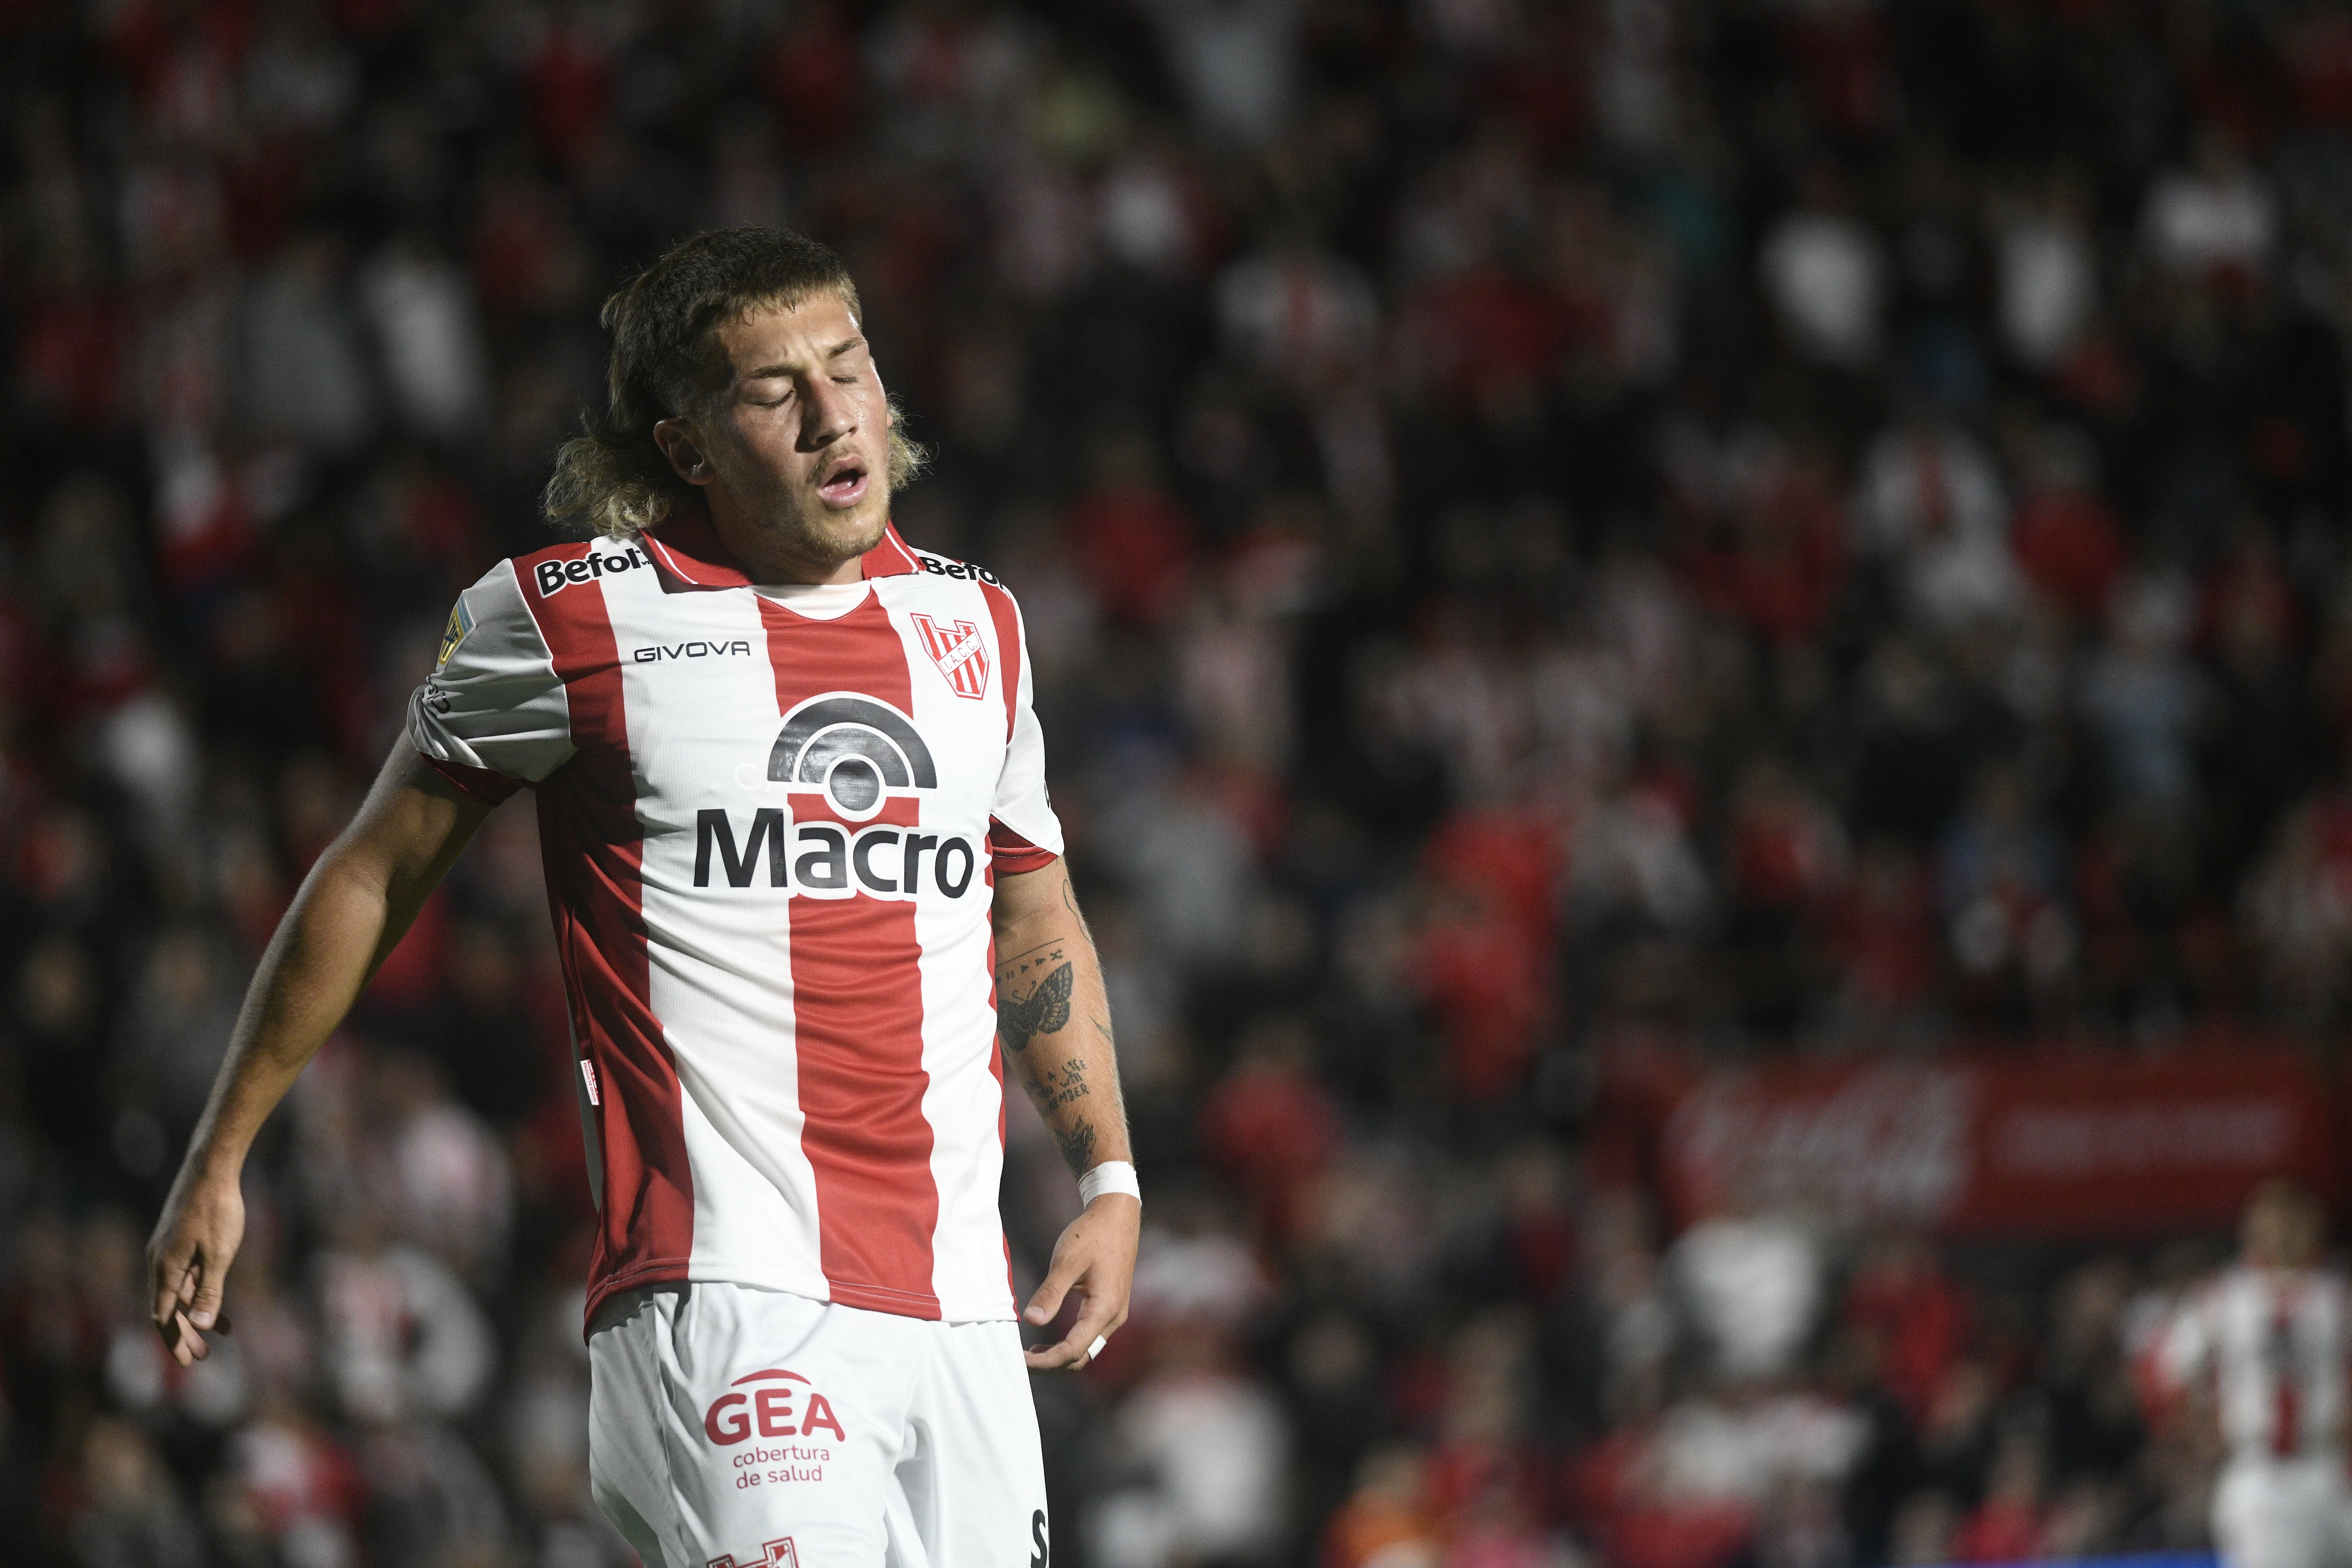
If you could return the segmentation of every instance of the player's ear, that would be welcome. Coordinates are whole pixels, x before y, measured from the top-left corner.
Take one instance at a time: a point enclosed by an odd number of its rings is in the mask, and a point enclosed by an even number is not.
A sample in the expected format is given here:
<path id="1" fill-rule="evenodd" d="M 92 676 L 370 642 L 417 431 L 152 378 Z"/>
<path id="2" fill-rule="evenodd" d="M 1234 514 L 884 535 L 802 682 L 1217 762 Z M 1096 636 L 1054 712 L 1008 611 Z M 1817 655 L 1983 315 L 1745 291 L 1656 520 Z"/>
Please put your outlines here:
<path id="1" fill-rule="evenodd" d="M 688 484 L 709 485 L 715 477 L 709 463 L 696 444 L 689 427 L 683 421 L 672 418 L 657 421 L 652 428 L 653 437 L 677 475 Z"/>

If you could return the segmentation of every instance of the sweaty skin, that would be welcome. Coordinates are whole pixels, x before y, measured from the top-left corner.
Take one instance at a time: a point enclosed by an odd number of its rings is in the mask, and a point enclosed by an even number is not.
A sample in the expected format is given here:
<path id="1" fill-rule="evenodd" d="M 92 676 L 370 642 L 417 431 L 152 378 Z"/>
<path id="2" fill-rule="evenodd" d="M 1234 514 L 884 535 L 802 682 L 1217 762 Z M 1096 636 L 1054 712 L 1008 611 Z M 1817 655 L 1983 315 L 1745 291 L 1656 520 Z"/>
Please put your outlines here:
<path id="1" fill-rule="evenodd" d="M 893 416 L 864 333 L 843 299 L 828 291 L 791 308 L 757 310 L 719 327 L 714 333 L 730 377 L 708 408 L 656 423 L 652 434 L 681 479 L 702 489 L 719 538 L 762 583 L 845 584 L 860 580 L 859 557 L 880 542 L 889 518 L 888 437 Z"/>

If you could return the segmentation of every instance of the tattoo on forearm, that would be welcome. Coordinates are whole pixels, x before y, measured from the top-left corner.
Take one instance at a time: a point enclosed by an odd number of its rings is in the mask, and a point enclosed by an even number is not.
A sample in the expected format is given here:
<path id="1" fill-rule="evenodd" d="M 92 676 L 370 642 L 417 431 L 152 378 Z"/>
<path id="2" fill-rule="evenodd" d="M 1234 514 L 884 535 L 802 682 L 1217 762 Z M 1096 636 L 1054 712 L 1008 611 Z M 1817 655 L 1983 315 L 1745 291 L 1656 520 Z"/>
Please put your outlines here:
<path id="1" fill-rule="evenodd" d="M 1034 949 L 998 966 L 998 1033 L 1006 1051 L 1016 1054 L 1024 1050 L 1034 1035 L 1056 1033 L 1068 1024 L 1075 970 L 1059 942 Z"/>
<path id="2" fill-rule="evenodd" d="M 1085 1064 L 1082 1058 L 1071 1058 L 1059 1069 L 1046 1068 L 1037 1087 L 1037 1096 L 1041 1112 L 1049 1113 L 1089 1094 L 1085 1077 Z"/>
<path id="3" fill-rule="evenodd" d="M 1018 1059 L 1020 1077 L 1054 1132 L 1066 1163 L 1074 1173 L 1083 1173 L 1095 1164 L 1103 1125 L 1123 1145 L 1124 1135 L 1112 1033 L 1090 979 L 1086 1021 L 1100 1043 L 1075 1033 L 1033 1058 L 1024 1054 L 1037 1037 L 1058 1037 L 1074 1023 L 1077 956 L 1091 956 L 1081 916 L 1078 930 L 999 963 L 995 971 L 999 1036 L 1006 1054 Z M 1061 889 L 1065 907 L 1074 918 L 1079 914 L 1066 882 Z"/>

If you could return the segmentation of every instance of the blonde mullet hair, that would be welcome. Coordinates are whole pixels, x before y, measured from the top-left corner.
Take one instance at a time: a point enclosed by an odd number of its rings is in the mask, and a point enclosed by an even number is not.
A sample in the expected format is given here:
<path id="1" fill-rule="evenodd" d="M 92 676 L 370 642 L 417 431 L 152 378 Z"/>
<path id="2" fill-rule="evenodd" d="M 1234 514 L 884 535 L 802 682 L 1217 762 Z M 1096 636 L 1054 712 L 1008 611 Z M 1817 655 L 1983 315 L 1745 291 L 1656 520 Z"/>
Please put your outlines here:
<path id="1" fill-rule="evenodd" d="M 583 412 L 582 432 L 560 446 L 541 504 L 548 521 L 568 531 L 625 539 L 661 523 L 695 489 L 678 477 L 652 435 L 661 419 L 708 413 L 725 386 L 727 368 L 715 342 L 718 329 L 756 309 L 792 309 L 812 297 L 829 292 L 841 298 L 855 320 L 863 316 L 855 282 L 835 252 L 802 234 L 776 228 L 742 227 L 701 234 L 678 244 L 605 301 L 599 321 L 612 336 L 605 410 Z M 926 450 L 902 434 L 903 414 L 893 398 L 887 479 L 893 491 L 913 481 L 929 460 Z"/>

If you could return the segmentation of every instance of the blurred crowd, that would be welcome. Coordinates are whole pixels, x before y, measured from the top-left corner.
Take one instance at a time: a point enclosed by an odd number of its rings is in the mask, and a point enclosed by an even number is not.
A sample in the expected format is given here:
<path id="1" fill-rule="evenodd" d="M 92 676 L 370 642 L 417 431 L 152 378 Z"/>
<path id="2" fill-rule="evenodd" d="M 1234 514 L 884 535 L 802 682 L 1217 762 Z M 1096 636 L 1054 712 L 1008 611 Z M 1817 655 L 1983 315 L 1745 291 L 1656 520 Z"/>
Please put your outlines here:
<path id="1" fill-rule="evenodd" d="M 910 541 L 992 567 L 1024 602 L 1055 797 L 1108 973 L 1148 1202 L 1135 1321 L 1088 1375 L 1038 1383 L 1063 1568 L 1850 1568 L 2202 1544 L 2210 1433 L 2134 1389 L 2131 1355 L 2211 1253 L 1972 1246 L 1734 1208 L 1674 1234 L 1654 1189 L 1654 1085 L 1690 1065 L 1868 1052 L 2177 1051 L 2217 1023 L 2333 1040 L 2352 1010 L 2352 481 L 2344 349 L 2352 321 L 2352 15 L 2310 0 L 0 0 L 0 1556 L 90 1568 L 600 1568 L 629 1560 L 586 1500 L 581 1296 L 589 1204 L 529 796 L 497 813 L 256 1152 L 227 1339 L 184 1373 L 146 1327 L 139 1251 L 273 921 L 385 753 L 456 590 L 544 536 L 534 496 L 604 369 L 598 301 L 679 235 L 743 222 L 803 226 L 850 260 L 884 374 L 937 460 L 897 510 Z M 1040 1124 L 1015 1106 L 1005 1199 L 1018 1274 L 1033 1282 L 1076 1196 Z"/>

